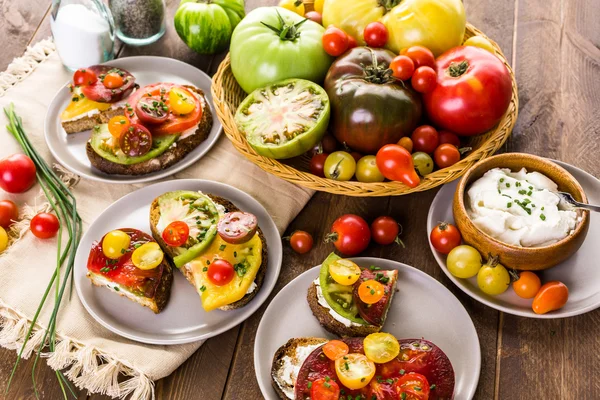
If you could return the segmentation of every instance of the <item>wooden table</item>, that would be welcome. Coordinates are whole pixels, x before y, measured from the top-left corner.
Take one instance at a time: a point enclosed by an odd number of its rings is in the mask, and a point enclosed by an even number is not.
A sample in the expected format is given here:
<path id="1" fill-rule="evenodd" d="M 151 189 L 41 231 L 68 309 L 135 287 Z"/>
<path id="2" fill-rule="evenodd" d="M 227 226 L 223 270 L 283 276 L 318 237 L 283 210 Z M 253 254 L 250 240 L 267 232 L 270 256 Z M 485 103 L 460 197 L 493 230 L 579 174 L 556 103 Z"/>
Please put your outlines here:
<path id="1" fill-rule="evenodd" d="M 536 320 L 517 317 L 498 312 L 471 299 L 452 284 L 437 266 L 427 244 L 426 215 L 436 189 L 420 194 L 391 198 L 353 198 L 317 193 L 288 229 L 308 229 L 317 239 L 316 247 L 308 255 L 298 256 L 286 246 L 281 274 L 273 295 L 300 273 L 320 263 L 331 250 L 331 246 L 320 241 L 333 220 L 343 213 L 356 213 L 370 220 L 382 214 L 392 215 L 403 224 L 407 248 L 371 246 L 364 255 L 398 260 L 421 269 L 446 285 L 466 307 L 476 326 L 482 349 L 482 369 L 476 399 L 600 399 L 600 310 L 577 317 L 557 320 Z M 498 42 L 515 70 L 519 87 L 520 114 L 512 136 L 503 150 L 525 152 L 560 159 L 600 177 L 600 8 L 595 0 L 465 0 L 468 20 Z M 156 383 L 157 399 L 262 399 L 254 376 L 253 357 L 254 336 L 265 306 L 243 324 L 206 342 L 192 357 L 170 376 Z M 48 0 L 0 0 L 0 36 L 3 42 L 0 54 L 0 70 L 4 70 L 13 57 L 20 56 L 27 45 L 50 36 Z M 223 56 L 207 57 L 192 53 L 179 39 L 173 29 L 172 18 L 179 1 L 167 0 L 169 25 L 166 36 L 155 45 L 139 48 L 118 45 L 119 57 L 141 54 L 161 55 L 185 61 L 213 74 Z M 23 362 L 6 399 L 34 399 L 30 376 L 31 362 Z M 37 374 L 42 399 L 62 399 L 55 376 L 45 363 L 39 363 Z M 0 393 L 5 393 L 9 372 L 15 360 L 15 352 L 0 349 Z M 248 11 L 259 6 L 276 4 L 277 0 L 246 0 Z M 79 398 L 101 399 L 106 397 L 80 393 Z"/>

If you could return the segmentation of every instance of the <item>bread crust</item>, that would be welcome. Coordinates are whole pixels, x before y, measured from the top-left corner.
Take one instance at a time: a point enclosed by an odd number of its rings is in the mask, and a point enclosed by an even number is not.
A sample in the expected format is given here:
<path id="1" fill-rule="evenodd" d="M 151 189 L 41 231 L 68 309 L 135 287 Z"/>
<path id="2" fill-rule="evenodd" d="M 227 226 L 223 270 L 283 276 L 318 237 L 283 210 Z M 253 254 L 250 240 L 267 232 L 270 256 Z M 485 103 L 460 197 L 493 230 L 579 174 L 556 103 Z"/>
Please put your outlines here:
<path id="1" fill-rule="evenodd" d="M 262 230 L 258 226 L 257 231 L 262 244 L 261 264 L 254 280 L 256 287 L 254 291 L 247 294 L 239 300 L 226 306 L 219 308 L 221 310 L 231 310 L 243 307 L 251 301 L 258 293 L 262 287 L 266 275 L 268 264 L 268 252 L 267 243 Z M 165 243 L 160 232 L 158 232 L 156 226 L 160 217 L 160 212 L 158 202 L 158 197 L 152 203 L 150 209 L 150 224 L 153 237 L 171 261 L 175 256 L 172 248 Z M 226 212 L 230 212 L 241 211 L 232 202 L 222 197 L 211 194 L 205 194 L 217 204 L 221 205 L 225 208 Z M 195 287 L 195 283 L 193 275 L 184 268 L 179 269 L 190 283 Z"/>
<path id="2" fill-rule="evenodd" d="M 107 123 L 111 118 L 115 116 L 124 115 L 124 107 L 117 107 L 119 108 L 110 109 L 100 112 L 91 116 L 84 117 L 71 121 L 62 122 L 62 126 L 67 134 L 71 134 L 85 131 L 93 129 L 97 125 Z"/>
<path id="3" fill-rule="evenodd" d="M 204 105 L 202 118 L 195 133 L 181 140 L 176 141 L 174 148 L 173 146 L 157 157 L 137 164 L 126 165 L 113 162 L 105 159 L 95 152 L 88 140 L 86 147 L 86 151 L 88 158 L 93 166 L 99 170 L 108 174 L 131 175 L 143 175 L 166 169 L 177 163 L 207 139 L 213 124 L 213 117 L 207 100 L 202 90 L 191 86 L 184 86 L 199 95 Z"/>

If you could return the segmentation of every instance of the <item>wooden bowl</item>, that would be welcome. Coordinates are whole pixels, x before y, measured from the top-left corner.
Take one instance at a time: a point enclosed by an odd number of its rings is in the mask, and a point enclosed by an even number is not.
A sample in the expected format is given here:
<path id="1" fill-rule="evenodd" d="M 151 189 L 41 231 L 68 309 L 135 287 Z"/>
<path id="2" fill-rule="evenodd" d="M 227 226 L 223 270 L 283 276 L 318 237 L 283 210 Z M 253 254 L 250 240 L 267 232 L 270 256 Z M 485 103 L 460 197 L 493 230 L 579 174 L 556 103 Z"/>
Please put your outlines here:
<path id="1" fill-rule="evenodd" d="M 455 222 L 462 235 L 464 242 L 474 247 L 486 258 L 489 254 L 498 256 L 501 264 L 507 267 L 522 270 L 544 270 L 560 263 L 575 253 L 583 243 L 587 234 L 589 226 L 589 210 L 577 210 L 578 216 L 581 217 L 572 233 L 565 238 L 551 245 L 539 247 L 523 247 L 506 244 L 492 237 L 478 228 L 468 216 L 465 204 L 465 194 L 469 185 L 493 168 L 508 168 L 514 172 L 524 167 L 528 172 L 536 171 L 545 175 L 558 185 L 558 190 L 571 193 L 576 200 L 587 203 L 587 198 L 582 188 L 573 176 L 564 169 L 551 161 L 542 157 L 521 153 L 508 153 L 495 156 L 482 160 L 469 169 L 460 180 L 455 193 L 453 203 L 453 214 Z"/>

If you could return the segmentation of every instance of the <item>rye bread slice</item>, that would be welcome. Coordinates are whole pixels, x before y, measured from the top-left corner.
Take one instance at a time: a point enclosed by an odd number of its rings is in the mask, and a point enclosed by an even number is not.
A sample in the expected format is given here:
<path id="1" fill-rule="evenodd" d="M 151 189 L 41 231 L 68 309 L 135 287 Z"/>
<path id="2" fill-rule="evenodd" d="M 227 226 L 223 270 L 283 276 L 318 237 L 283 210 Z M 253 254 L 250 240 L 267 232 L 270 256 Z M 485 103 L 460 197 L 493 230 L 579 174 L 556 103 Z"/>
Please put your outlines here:
<path id="1" fill-rule="evenodd" d="M 93 129 L 96 126 L 100 124 L 108 123 L 111 118 L 115 116 L 124 115 L 124 107 L 119 107 L 117 108 L 109 109 L 98 113 L 91 116 L 87 116 L 71 121 L 62 122 L 63 130 L 68 134 L 76 133 Z"/>
<path id="2" fill-rule="evenodd" d="M 103 158 L 94 151 L 89 141 L 86 146 L 86 151 L 88 158 L 93 166 L 99 170 L 109 174 L 132 175 L 143 175 L 162 170 L 170 167 L 181 160 L 188 154 L 206 140 L 212 128 L 213 122 L 213 117 L 205 95 L 201 89 L 190 86 L 184 86 L 189 90 L 195 92 L 200 98 L 203 105 L 203 113 L 202 118 L 194 134 L 176 142 L 173 146 L 157 157 L 140 163 L 129 165 L 125 165 L 113 162 Z"/>
<path id="3" fill-rule="evenodd" d="M 294 388 L 283 381 L 284 366 L 285 364 L 284 357 L 289 357 L 292 361 L 292 366 L 301 367 L 305 360 L 304 358 L 300 359 L 297 355 L 297 349 L 301 347 L 325 344 L 329 340 L 322 338 L 294 338 L 289 340 L 286 344 L 280 347 L 276 352 L 273 358 L 271 372 L 271 384 L 281 400 L 293 400 L 293 395 L 291 398 L 285 393 L 283 388 L 293 392 Z"/>
<path id="4" fill-rule="evenodd" d="M 220 308 L 222 310 L 231 310 L 243 307 L 251 301 L 260 290 L 263 284 L 267 269 L 268 263 L 268 252 L 267 243 L 262 231 L 259 226 L 256 231 L 262 243 L 262 262 L 257 273 L 254 281 L 256 285 L 255 289 L 236 302 Z M 166 244 L 162 238 L 161 234 L 156 227 L 160 217 L 160 211 L 158 203 L 158 197 L 153 202 L 150 209 L 150 224 L 153 237 L 171 261 L 175 256 L 172 248 Z M 205 194 L 214 202 L 223 206 L 227 212 L 242 211 L 230 201 L 222 197 L 211 194 Z M 195 283 L 193 275 L 190 271 L 184 268 L 179 268 L 180 272 L 182 272 L 188 281 L 195 287 Z"/>

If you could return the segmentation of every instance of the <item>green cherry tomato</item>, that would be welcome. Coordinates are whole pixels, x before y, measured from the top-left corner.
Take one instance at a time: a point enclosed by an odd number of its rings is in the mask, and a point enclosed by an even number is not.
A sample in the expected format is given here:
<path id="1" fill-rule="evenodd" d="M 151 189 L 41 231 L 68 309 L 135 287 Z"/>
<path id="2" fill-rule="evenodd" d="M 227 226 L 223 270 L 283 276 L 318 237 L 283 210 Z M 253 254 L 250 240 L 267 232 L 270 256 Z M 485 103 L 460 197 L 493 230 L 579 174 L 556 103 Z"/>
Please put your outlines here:
<path id="1" fill-rule="evenodd" d="M 386 179 L 381 173 L 378 168 L 376 162 L 376 156 L 372 155 L 368 155 L 363 157 L 358 160 L 356 167 L 356 177 L 359 182 L 382 182 Z"/>
<path id="2" fill-rule="evenodd" d="M 420 176 L 425 176 L 429 174 L 433 171 L 434 165 L 433 158 L 432 160 L 431 156 L 424 152 L 416 152 L 412 154 L 412 156 L 414 165 L 416 170 Z"/>
<path id="3" fill-rule="evenodd" d="M 506 268 L 497 262 L 497 257 L 491 257 L 488 261 L 479 271 L 477 275 L 477 282 L 480 289 L 485 293 L 491 295 L 498 295 L 504 293 L 508 288 L 510 284 L 510 277 Z"/>
<path id="4" fill-rule="evenodd" d="M 468 245 L 459 245 L 451 250 L 447 258 L 447 268 L 453 276 L 460 278 L 470 278 L 478 274 L 482 266 L 482 259 L 480 253 L 474 248 Z"/>
<path id="5" fill-rule="evenodd" d="M 356 162 L 352 155 L 347 152 L 341 151 L 336 151 L 328 156 L 325 162 L 324 172 L 326 178 L 341 181 L 349 181 L 354 176 L 356 169 Z"/>

